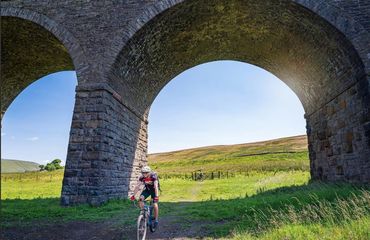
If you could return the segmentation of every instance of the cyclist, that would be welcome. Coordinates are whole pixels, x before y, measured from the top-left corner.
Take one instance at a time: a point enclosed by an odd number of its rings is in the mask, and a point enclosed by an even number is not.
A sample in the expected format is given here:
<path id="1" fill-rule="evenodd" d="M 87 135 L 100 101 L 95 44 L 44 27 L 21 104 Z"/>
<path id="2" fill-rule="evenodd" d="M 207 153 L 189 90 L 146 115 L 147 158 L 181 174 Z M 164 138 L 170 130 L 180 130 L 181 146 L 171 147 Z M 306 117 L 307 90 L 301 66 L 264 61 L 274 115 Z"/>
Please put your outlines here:
<path id="1" fill-rule="evenodd" d="M 139 204 L 142 211 L 144 207 L 144 200 L 150 196 L 151 196 L 152 200 L 153 200 L 154 214 L 154 227 L 155 229 L 158 225 L 158 210 L 159 212 L 158 205 L 159 197 L 158 178 L 156 173 L 151 171 L 151 168 L 148 166 L 144 166 L 141 170 L 142 174 L 139 178 L 137 183 L 134 189 L 133 195 L 129 198 L 132 200 L 135 200 L 135 196 L 138 191 L 139 191 L 140 187 L 144 184 L 144 188 L 141 194 L 139 200 Z"/>

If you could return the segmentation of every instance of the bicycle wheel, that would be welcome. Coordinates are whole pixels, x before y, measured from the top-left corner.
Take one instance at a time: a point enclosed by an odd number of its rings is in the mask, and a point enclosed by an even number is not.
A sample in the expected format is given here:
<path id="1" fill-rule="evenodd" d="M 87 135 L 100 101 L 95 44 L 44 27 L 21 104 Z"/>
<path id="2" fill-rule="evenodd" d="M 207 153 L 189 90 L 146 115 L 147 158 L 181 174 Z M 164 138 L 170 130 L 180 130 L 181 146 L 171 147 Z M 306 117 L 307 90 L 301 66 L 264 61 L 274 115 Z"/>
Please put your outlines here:
<path id="1" fill-rule="evenodd" d="M 149 220 L 149 228 L 152 233 L 156 232 L 155 231 L 155 229 L 153 225 L 154 225 L 154 220 L 152 216 L 153 216 L 153 208 L 151 205 L 149 213 L 150 222 Z"/>
<path id="2" fill-rule="evenodd" d="M 156 231 L 156 228 L 154 228 L 153 224 L 154 226 L 154 221 L 152 220 L 150 225 L 149 226 L 150 231 L 153 233 Z"/>
<path id="3" fill-rule="evenodd" d="M 137 221 L 137 240 L 145 240 L 147 230 L 147 226 L 146 219 L 142 214 L 140 214 Z"/>

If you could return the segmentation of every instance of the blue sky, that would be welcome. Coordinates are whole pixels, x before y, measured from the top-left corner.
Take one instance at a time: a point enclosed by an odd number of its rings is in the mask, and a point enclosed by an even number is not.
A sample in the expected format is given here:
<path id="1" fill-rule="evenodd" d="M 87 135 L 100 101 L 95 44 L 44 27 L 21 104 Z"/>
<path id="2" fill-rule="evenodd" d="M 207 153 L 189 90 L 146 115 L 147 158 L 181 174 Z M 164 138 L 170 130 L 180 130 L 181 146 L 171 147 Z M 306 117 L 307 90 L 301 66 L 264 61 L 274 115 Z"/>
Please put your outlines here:
<path id="1" fill-rule="evenodd" d="M 67 148 L 74 103 L 74 95 L 77 82 L 75 72 L 69 71 L 51 74 L 37 81 L 32 84 L 19 94 L 6 111 L 2 121 L 1 138 L 1 158 L 10 159 L 27 160 L 42 163 L 48 162 L 56 158 L 65 160 Z"/>
<path id="2" fill-rule="evenodd" d="M 269 72 L 255 66 L 244 63 L 232 61 L 219 61 L 200 65 L 183 72 L 167 84 L 154 101 L 149 114 L 149 153 L 175 150 L 210 145 L 243 143 L 296 135 L 305 134 L 304 110 L 297 96 L 281 81 Z M 1 158 L 28 160 L 43 163 L 59 158 L 65 161 L 73 109 L 75 89 L 77 82 L 75 72 L 59 72 L 47 76 L 33 83 L 20 94 L 10 106 L 4 115 L 1 132 Z"/>
<path id="3" fill-rule="evenodd" d="M 200 65 L 183 72 L 171 81 L 160 93 L 155 100 L 149 114 L 149 152 L 158 152 L 202 146 L 213 145 L 243 143 L 296 135 L 305 134 L 305 124 L 303 107 L 295 93 L 280 80 L 272 74 L 256 66 L 240 62 L 230 61 L 218 61 Z"/>

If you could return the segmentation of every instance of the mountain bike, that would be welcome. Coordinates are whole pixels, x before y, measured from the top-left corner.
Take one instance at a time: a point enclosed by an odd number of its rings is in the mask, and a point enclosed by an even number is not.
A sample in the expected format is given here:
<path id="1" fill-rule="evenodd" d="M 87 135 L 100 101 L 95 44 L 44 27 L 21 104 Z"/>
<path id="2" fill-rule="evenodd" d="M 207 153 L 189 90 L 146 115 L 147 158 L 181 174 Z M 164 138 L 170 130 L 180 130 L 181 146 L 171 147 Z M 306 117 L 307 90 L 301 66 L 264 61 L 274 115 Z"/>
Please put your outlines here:
<path id="1" fill-rule="evenodd" d="M 150 201 L 150 205 L 147 204 L 147 201 L 144 201 L 144 206 L 143 210 L 141 210 L 137 220 L 137 240 L 145 240 L 148 226 L 151 232 L 155 232 L 156 228 L 154 228 L 153 211 L 153 201 Z M 137 207 L 139 207 L 139 205 L 134 200 L 134 205 Z"/>

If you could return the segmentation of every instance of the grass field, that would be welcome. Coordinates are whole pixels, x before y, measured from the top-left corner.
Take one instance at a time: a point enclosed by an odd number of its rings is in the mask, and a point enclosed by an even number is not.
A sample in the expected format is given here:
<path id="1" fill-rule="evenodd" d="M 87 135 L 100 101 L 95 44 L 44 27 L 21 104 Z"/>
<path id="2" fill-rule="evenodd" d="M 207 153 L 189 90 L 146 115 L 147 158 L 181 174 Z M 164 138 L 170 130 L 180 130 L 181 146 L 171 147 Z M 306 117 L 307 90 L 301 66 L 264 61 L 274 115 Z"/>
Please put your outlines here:
<path id="1" fill-rule="evenodd" d="M 258 164 L 260 157 L 262 164 L 272 158 L 268 154 L 250 156 L 251 160 L 238 166 L 244 166 L 234 173 L 233 177 L 200 181 L 194 181 L 190 179 L 176 178 L 161 179 L 160 214 L 161 222 L 167 225 L 168 229 L 162 229 L 163 234 L 174 226 L 182 226 L 176 230 L 177 237 L 202 237 L 206 239 L 303 239 L 370 239 L 370 186 L 355 186 L 347 184 L 329 184 L 317 182 L 310 182 L 310 177 L 308 171 L 292 167 L 294 159 L 278 160 L 287 165 L 278 170 L 273 171 L 250 168 L 245 172 L 239 171 L 250 163 Z M 124 225 L 133 230 L 138 212 L 128 200 L 114 200 L 98 208 L 85 205 L 65 208 L 59 205 L 63 170 L 53 172 L 47 172 L 16 174 L 1 174 L 1 226 L 5 228 L 35 226 L 41 226 L 45 224 L 60 224 L 88 222 L 104 222 L 104 228 L 117 229 Z M 170 168 L 171 164 L 163 162 L 163 166 L 158 163 L 158 171 L 161 175 L 161 169 Z M 187 172 L 193 168 L 186 168 Z M 202 159 L 208 158 L 205 154 Z"/>
<path id="2" fill-rule="evenodd" d="M 176 215 L 179 222 L 190 226 L 192 222 L 205 224 L 211 233 L 208 237 L 244 239 L 275 239 L 288 237 L 284 239 L 314 239 L 320 236 L 327 236 L 327 239 L 345 239 L 349 236 L 353 239 L 364 239 L 369 236 L 370 217 L 370 189 L 366 187 L 360 188 L 344 184 L 338 185 L 319 183 L 309 183 L 309 173 L 304 171 L 282 171 L 278 172 L 252 172 L 248 175 L 238 175 L 232 178 L 199 181 L 171 178 L 162 181 L 161 208 L 161 217 Z M 121 200 L 112 201 L 98 208 L 94 208 L 86 205 L 75 207 L 64 208 L 59 206 L 59 199 L 61 187 L 62 171 L 51 173 L 39 173 L 38 180 L 30 173 L 24 178 L 17 176 L 3 175 L 1 208 L 2 222 L 2 226 L 23 226 L 54 222 L 85 221 L 99 221 L 116 219 L 116 224 L 126 224 L 134 226 L 137 211 L 129 201 Z"/>
<path id="3" fill-rule="evenodd" d="M 59 197 L 61 193 L 62 182 L 64 170 L 60 169 L 52 172 L 43 171 L 43 172 L 12 173 L 6 173 L 1 175 L 1 199 L 27 199 L 42 198 Z"/>

